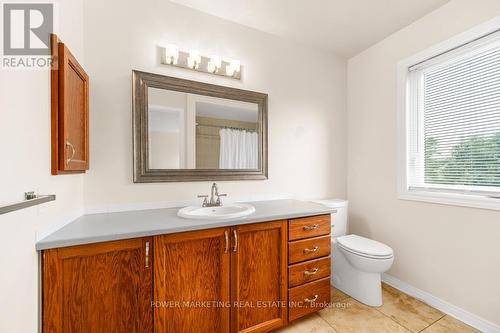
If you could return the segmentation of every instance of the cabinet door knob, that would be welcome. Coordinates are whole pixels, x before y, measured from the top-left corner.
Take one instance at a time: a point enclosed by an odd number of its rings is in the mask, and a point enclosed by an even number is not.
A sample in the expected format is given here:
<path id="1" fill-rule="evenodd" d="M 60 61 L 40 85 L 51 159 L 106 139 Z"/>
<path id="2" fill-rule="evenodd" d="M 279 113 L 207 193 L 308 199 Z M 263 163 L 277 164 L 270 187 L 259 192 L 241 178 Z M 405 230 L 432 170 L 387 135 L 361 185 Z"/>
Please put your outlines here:
<path id="1" fill-rule="evenodd" d="M 316 252 L 319 248 L 320 247 L 316 246 L 312 247 L 314 248 L 306 248 L 303 250 L 305 254 L 306 253 Z"/>
<path id="2" fill-rule="evenodd" d="M 72 143 L 68 140 L 66 140 L 65 144 L 66 146 L 71 148 L 72 152 L 71 156 L 66 160 L 66 165 L 69 165 L 70 161 L 71 162 L 75 155 L 76 151 Z"/>
<path id="3" fill-rule="evenodd" d="M 314 270 L 304 271 L 304 275 L 308 275 L 307 276 L 318 274 L 317 273 L 319 270 L 319 268 L 315 268 L 313 269 Z"/>
<path id="4" fill-rule="evenodd" d="M 317 293 L 312 299 L 308 298 L 305 298 L 304 301 L 310 303 L 314 302 L 318 299 L 319 295 Z"/>
<path id="5" fill-rule="evenodd" d="M 149 249 L 150 245 L 148 240 L 145 244 L 145 267 L 148 268 L 149 268 Z"/>
<path id="6" fill-rule="evenodd" d="M 303 229 L 305 231 L 311 231 L 316 229 L 320 226 L 317 224 L 315 224 L 311 226 L 304 226 Z"/>
<path id="7" fill-rule="evenodd" d="M 228 253 L 229 245 L 229 240 L 228 231 L 225 231 L 224 234 L 225 240 L 225 244 L 224 253 Z"/>
<path id="8" fill-rule="evenodd" d="M 233 252 L 237 252 L 238 244 L 238 238 L 237 231 L 235 230 L 233 230 L 234 242 Z"/>

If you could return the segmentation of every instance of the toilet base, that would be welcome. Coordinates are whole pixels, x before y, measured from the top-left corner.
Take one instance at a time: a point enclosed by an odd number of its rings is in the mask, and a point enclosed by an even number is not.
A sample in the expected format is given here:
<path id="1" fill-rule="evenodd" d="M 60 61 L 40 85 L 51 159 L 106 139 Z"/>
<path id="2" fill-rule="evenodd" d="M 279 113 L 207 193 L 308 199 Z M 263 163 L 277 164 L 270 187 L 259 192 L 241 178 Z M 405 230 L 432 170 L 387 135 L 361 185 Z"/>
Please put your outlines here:
<path id="1" fill-rule="evenodd" d="M 333 253 L 332 276 L 331 284 L 336 288 L 355 299 L 369 306 L 378 307 L 382 305 L 381 273 L 373 273 L 365 272 L 355 269 L 347 260 L 340 249 L 334 249 Z"/>

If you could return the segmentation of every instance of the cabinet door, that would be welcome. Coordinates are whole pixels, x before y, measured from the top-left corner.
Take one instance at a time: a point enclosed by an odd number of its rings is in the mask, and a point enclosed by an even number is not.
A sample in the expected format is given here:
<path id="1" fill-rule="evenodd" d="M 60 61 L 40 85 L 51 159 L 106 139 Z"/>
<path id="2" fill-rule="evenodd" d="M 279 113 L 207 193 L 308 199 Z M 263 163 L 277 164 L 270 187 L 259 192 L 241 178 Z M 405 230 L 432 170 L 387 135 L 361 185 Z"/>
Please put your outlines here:
<path id="1" fill-rule="evenodd" d="M 229 332 L 229 315 L 230 311 L 229 294 L 229 279 L 230 275 L 229 264 L 229 228 L 224 228 L 213 229 L 169 235 L 164 235 L 155 237 L 154 255 L 155 259 L 154 278 L 154 326 L 155 332 L 169 333 L 176 332 L 204 332 L 225 333 Z"/>
<path id="2" fill-rule="evenodd" d="M 152 288 L 152 264 L 149 254 L 149 248 L 152 244 L 152 238 L 135 239 L 94 244 L 47 250 L 43 252 L 43 289 L 42 293 L 43 321 L 43 332 L 52 333 L 62 332 L 66 333 L 75 332 L 152 332 L 152 322 L 151 296 Z"/>
<path id="3" fill-rule="evenodd" d="M 80 171 L 84 171 L 88 169 L 89 161 L 88 133 L 88 98 L 89 78 L 82 67 L 71 53 L 64 43 L 59 43 L 59 112 L 58 110 L 59 118 L 59 170 L 73 172 Z"/>
<path id="4" fill-rule="evenodd" d="M 232 332 L 266 332 L 285 325 L 287 316 L 287 224 L 285 220 L 273 222 L 243 225 L 232 228 L 233 245 L 231 249 L 231 299 L 235 305 L 231 310 L 231 318 Z"/>

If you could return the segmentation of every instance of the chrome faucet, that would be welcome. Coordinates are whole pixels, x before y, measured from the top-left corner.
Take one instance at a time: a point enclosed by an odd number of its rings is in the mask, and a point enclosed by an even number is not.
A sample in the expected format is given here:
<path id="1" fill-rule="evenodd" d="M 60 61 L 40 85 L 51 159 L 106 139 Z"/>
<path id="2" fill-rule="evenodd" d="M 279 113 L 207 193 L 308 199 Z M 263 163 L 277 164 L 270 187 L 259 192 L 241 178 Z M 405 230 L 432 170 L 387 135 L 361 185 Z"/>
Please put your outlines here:
<path id="1" fill-rule="evenodd" d="M 218 188 L 216 183 L 213 183 L 211 189 L 211 193 L 209 201 L 208 199 L 208 195 L 198 195 L 198 198 L 204 198 L 202 205 L 202 207 L 215 207 L 222 206 L 221 196 L 222 197 L 224 197 L 228 195 L 226 194 L 219 194 L 218 192 Z"/>

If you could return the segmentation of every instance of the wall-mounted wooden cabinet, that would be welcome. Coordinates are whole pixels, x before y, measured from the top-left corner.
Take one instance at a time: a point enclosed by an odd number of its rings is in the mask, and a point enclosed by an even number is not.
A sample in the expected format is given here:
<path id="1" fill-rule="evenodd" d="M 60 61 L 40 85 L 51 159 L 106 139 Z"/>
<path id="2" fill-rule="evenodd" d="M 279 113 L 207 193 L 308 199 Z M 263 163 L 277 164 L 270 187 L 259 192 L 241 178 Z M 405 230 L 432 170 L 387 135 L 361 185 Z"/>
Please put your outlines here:
<path id="1" fill-rule="evenodd" d="M 89 82 L 88 76 L 66 45 L 53 34 L 51 38 L 52 65 L 51 74 L 51 110 L 52 132 L 52 175 L 70 173 L 82 173 L 89 169 Z"/>

